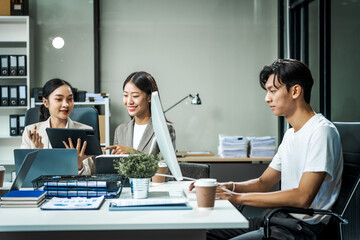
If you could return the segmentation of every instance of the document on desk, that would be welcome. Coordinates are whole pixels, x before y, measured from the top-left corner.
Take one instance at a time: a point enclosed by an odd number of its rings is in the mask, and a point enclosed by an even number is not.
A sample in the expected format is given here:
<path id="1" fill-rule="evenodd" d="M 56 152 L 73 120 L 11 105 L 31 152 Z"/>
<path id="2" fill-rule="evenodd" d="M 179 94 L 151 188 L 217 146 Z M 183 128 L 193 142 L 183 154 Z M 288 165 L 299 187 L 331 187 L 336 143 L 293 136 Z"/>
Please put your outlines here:
<path id="1" fill-rule="evenodd" d="M 111 200 L 109 207 L 109 211 L 128 211 L 151 210 L 191 210 L 192 208 L 188 203 L 186 199 L 182 198 L 175 198 L 171 199 L 167 198 L 162 198 L 164 199 L 159 198 L 153 199 L 149 198 L 147 199 L 119 199 Z"/>
<path id="2" fill-rule="evenodd" d="M 41 208 L 43 210 L 92 210 L 99 209 L 104 200 L 104 196 L 99 197 L 91 198 L 82 197 L 62 198 L 54 197 L 49 201 L 42 205 Z"/>

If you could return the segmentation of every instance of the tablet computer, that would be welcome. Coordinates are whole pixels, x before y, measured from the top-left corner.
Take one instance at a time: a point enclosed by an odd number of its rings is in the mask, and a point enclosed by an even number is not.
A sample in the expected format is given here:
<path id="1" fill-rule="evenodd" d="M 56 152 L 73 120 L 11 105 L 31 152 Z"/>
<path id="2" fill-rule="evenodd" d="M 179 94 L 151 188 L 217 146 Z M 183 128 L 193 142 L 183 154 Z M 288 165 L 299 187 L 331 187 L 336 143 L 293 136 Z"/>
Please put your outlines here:
<path id="1" fill-rule="evenodd" d="M 87 141 L 87 146 L 85 152 L 86 155 L 101 155 L 102 152 L 99 140 L 96 135 L 93 129 L 84 129 L 64 128 L 46 128 L 47 135 L 51 144 L 52 148 L 66 148 L 62 141 L 68 142 L 68 138 L 71 138 L 75 148 L 77 143 L 77 139 L 81 138 L 81 145 L 85 141 Z"/>

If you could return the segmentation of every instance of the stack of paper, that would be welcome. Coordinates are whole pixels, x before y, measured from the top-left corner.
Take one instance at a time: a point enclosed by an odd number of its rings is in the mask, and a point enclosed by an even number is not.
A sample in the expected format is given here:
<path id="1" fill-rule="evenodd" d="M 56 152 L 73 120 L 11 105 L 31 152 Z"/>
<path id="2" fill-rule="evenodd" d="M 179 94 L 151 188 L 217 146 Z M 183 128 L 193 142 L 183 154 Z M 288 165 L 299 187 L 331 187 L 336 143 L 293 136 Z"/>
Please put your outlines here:
<path id="1" fill-rule="evenodd" d="M 105 98 L 109 97 L 108 96 L 108 94 L 102 93 L 86 93 L 86 102 L 105 102 Z"/>
<path id="2" fill-rule="evenodd" d="M 10 207 L 14 208 L 29 207 L 39 207 L 45 200 L 45 196 L 46 192 L 45 191 L 33 190 L 13 190 L 1 197 L 1 207 L 6 208 L 10 208 Z"/>
<path id="3" fill-rule="evenodd" d="M 250 157 L 255 158 L 271 158 L 274 156 L 275 152 L 275 137 L 266 136 L 264 137 L 254 137 L 250 139 Z"/>
<path id="4" fill-rule="evenodd" d="M 245 158 L 247 157 L 248 143 L 248 138 L 247 138 L 240 136 L 227 136 L 219 134 L 219 140 L 218 153 L 220 157 L 227 158 L 232 158 L 230 157 L 239 158 Z"/>

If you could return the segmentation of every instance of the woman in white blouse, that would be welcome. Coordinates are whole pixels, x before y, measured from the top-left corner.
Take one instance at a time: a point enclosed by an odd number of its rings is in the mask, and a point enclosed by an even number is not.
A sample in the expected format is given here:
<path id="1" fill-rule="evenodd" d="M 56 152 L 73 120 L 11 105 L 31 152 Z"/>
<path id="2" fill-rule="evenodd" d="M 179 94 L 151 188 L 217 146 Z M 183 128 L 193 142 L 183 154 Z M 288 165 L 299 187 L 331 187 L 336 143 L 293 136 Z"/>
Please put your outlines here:
<path id="1" fill-rule="evenodd" d="M 93 129 L 90 126 L 73 121 L 69 117 L 69 116 L 73 109 L 74 105 L 74 98 L 71 85 L 66 81 L 56 78 L 48 81 L 43 88 L 43 99 L 42 97 L 43 104 L 40 108 L 40 122 L 26 126 L 22 136 L 21 148 L 36 149 L 43 149 L 51 148 L 51 146 L 45 128 L 68 128 Z M 78 166 L 79 174 L 86 175 L 94 173 L 94 164 L 92 158 L 84 154 L 87 143 L 85 142 L 81 145 L 81 140 L 79 139 L 75 147 L 74 146 L 70 138 L 69 143 L 64 142 L 64 145 L 69 148 L 76 148 L 78 152 Z"/>

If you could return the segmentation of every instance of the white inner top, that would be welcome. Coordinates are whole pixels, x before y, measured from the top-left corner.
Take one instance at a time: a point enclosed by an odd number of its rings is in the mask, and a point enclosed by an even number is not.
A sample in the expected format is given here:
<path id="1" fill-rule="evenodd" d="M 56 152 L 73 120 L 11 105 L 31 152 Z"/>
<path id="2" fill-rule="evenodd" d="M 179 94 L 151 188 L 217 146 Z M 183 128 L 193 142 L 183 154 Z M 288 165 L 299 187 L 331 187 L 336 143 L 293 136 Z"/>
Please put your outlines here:
<path id="1" fill-rule="evenodd" d="M 147 124 L 143 125 L 139 125 L 135 123 L 134 125 L 133 142 L 133 148 L 136 149 L 138 148 L 140 141 L 147 126 Z"/>

